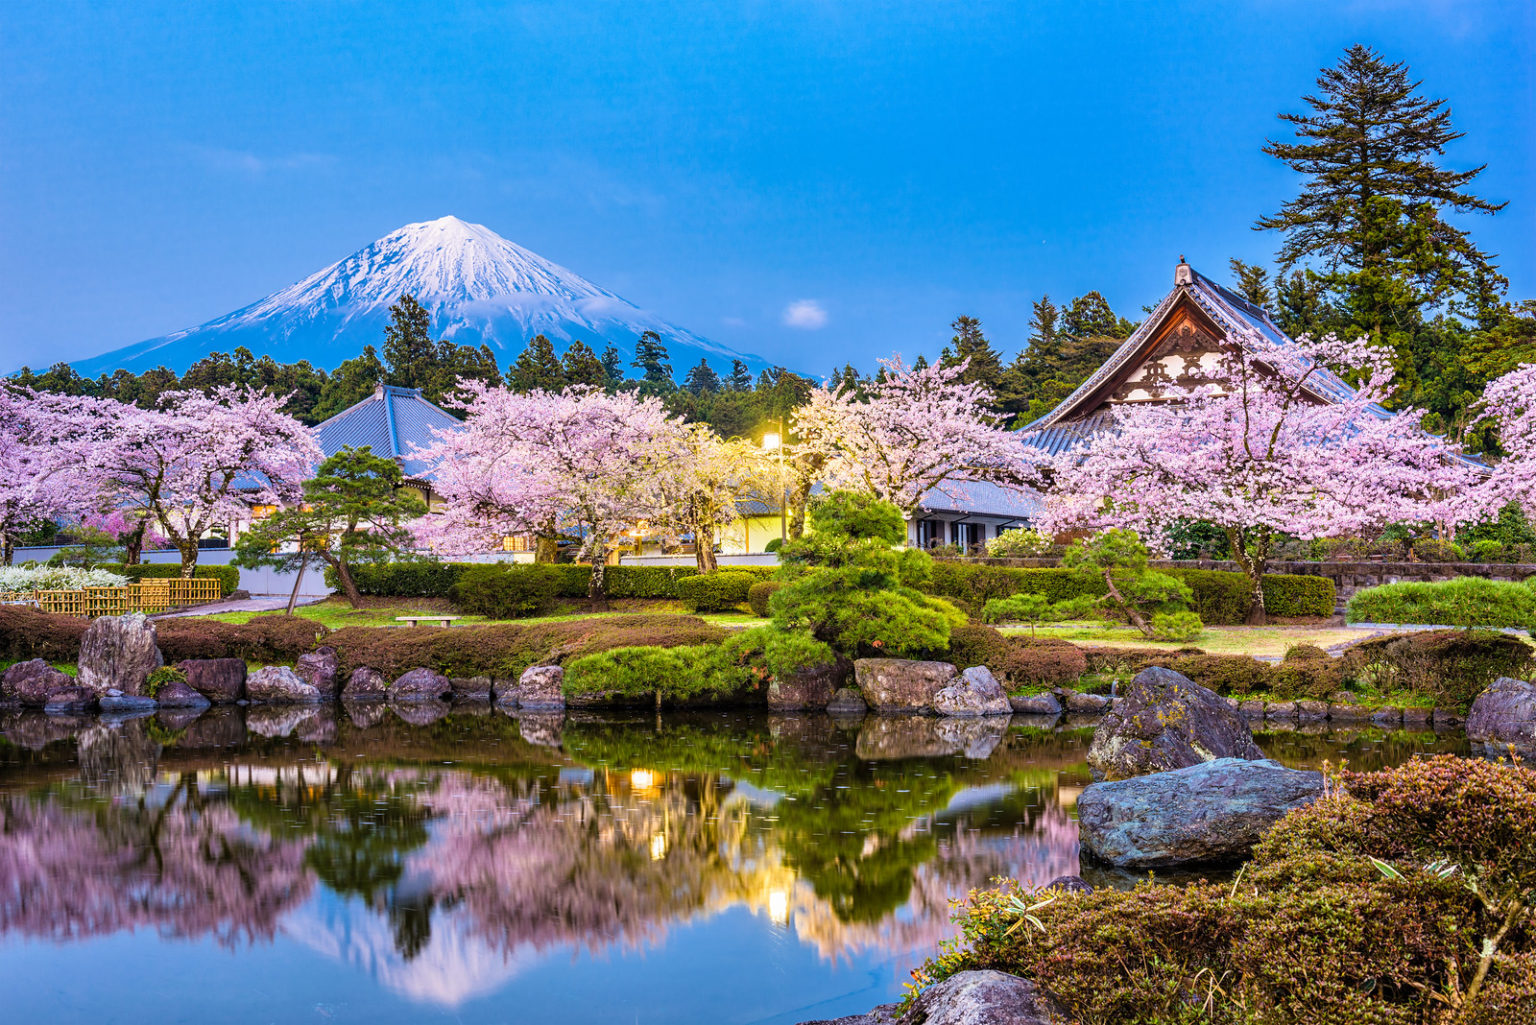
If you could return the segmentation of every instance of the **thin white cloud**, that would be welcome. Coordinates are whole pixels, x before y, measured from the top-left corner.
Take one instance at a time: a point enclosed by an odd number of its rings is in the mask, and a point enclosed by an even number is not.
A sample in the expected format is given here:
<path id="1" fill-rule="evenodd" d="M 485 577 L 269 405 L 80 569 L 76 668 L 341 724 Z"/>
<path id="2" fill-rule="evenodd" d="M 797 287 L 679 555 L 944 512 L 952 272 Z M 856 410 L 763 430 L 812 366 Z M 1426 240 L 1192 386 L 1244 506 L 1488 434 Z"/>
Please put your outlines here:
<path id="1" fill-rule="evenodd" d="M 190 153 L 209 168 L 217 171 L 238 173 L 253 177 L 257 177 L 276 172 L 288 172 L 328 168 L 335 164 L 335 158 L 326 154 L 303 152 L 264 155 L 250 151 L 204 146 L 191 146 Z"/>
<path id="2" fill-rule="evenodd" d="M 783 310 L 782 321 L 785 326 L 805 330 L 818 330 L 828 323 L 828 313 L 816 300 L 802 299 L 791 303 Z"/>

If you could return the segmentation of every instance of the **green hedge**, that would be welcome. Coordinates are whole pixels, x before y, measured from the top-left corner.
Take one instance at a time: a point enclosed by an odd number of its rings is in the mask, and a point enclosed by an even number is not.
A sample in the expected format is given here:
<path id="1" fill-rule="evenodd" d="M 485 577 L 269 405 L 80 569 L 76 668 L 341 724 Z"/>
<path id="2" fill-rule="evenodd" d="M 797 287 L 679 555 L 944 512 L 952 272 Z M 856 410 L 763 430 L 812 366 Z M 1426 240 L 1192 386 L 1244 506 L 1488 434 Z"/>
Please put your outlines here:
<path id="1" fill-rule="evenodd" d="M 480 565 L 467 568 L 450 589 L 450 597 L 461 612 L 493 619 L 515 619 L 544 613 L 554 605 L 562 582 L 558 565 L 534 564 L 518 567 L 518 572 L 509 572 L 496 565 Z"/>
<path id="2" fill-rule="evenodd" d="M 104 564 L 98 567 L 127 577 L 131 580 L 180 578 L 180 563 L 144 563 L 131 566 L 120 564 Z M 193 578 L 218 579 L 221 584 L 221 595 L 226 596 L 239 588 L 240 572 L 237 567 L 224 565 L 199 565 L 194 567 Z"/>
<path id="3" fill-rule="evenodd" d="M 396 562 L 353 567 L 354 580 L 363 594 L 390 597 L 451 598 L 453 588 L 463 574 L 472 570 L 484 572 L 488 568 L 508 573 L 537 573 L 553 570 L 557 575 L 557 598 L 578 599 L 586 597 L 592 567 L 584 564 L 445 563 L 425 560 L 418 562 Z M 607 597 L 613 599 L 679 599 L 678 580 L 698 574 L 695 567 L 619 566 L 609 566 L 604 573 Z M 750 574 L 754 580 L 766 580 L 774 571 L 775 567 L 727 567 L 728 572 Z M 335 587 L 334 575 L 328 570 L 327 583 Z"/>
<path id="4" fill-rule="evenodd" d="M 718 612 L 737 608 L 748 600 L 750 589 L 759 582 L 756 574 L 726 570 L 708 574 L 696 574 L 678 579 L 675 584 L 679 596 L 692 612 Z"/>
<path id="5" fill-rule="evenodd" d="M 769 601 L 773 593 L 785 585 L 780 581 L 763 581 L 754 584 L 749 588 L 747 601 L 754 614 L 761 618 L 769 618 Z"/>
<path id="6" fill-rule="evenodd" d="M 1440 582 L 1401 582 L 1364 589 L 1351 596 L 1345 616 L 1350 623 L 1373 622 L 1471 627 L 1520 628 L 1528 631 L 1536 626 L 1536 591 L 1526 584 L 1471 577 L 1464 577 Z"/>
<path id="7" fill-rule="evenodd" d="M 1101 596 L 1106 592 L 1101 581 L 1087 580 L 1064 568 L 1027 568 L 940 561 L 934 564 L 929 590 L 935 595 L 955 599 L 979 608 L 989 600 L 1019 593 L 1039 593 L 1054 603 L 1086 595 Z M 1246 576 L 1236 572 L 1177 568 L 1165 571 L 1188 584 L 1194 593 L 1194 609 L 1207 625 L 1238 625 L 1246 620 L 1250 595 Z M 1270 614 L 1281 616 L 1332 616 L 1337 598 L 1333 582 L 1325 577 L 1278 574 L 1267 574 L 1264 579 L 1265 605 Z"/>

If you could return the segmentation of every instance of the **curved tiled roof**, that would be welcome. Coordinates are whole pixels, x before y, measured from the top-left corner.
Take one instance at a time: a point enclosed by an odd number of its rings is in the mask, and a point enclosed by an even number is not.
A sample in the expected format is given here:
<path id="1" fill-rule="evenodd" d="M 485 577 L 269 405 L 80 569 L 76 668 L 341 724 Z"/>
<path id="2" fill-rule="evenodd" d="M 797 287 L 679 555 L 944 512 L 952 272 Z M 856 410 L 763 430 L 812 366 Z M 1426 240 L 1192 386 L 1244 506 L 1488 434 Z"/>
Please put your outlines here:
<path id="1" fill-rule="evenodd" d="M 315 427 L 316 439 L 327 457 L 347 446 L 358 448 L 369 446 L 374 454 L 396 459 L 407 478 L 430 479 L 427 463 L 412 456 L 416 447 L 426 447 L 436 440 L 435 430 L 458 430 L 462 423 L 447 412 L 423 398 L 420 390 L 380 384 L 371 396 L 328 419 Z"/>

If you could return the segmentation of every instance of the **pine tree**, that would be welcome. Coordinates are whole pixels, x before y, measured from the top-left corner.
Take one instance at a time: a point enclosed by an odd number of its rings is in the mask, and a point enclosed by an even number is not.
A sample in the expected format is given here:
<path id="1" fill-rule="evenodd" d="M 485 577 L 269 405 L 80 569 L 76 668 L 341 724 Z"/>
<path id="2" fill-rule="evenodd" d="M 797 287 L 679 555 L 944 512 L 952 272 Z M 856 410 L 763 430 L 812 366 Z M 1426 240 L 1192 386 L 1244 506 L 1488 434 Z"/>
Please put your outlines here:
<path id="1" fill-rule="evenodd" d="M 622 356 L 617 347 L 610 343 L 605 348 L 601 357 L 601 362 L 604 368 L 607 380 L 606 388 L 610 390 L 617 389 L 624 379 Z"/>
<path id="2" fill-rule="evenodd" d="M 927 369 L 930 365 L 925 355 L 919 354 L 913 364 L 912 369 L 917 370 Z M 880 379 L 883 379 L 883 372 L 882 375 Z"/>
<path id="3" fill-rule="evenodd" d="M 584 385 L 602 389 L 609 387 L 609 376 L 608 369 L 594 351 L 583 340 L 577 339 L 572 342 L 561 359 L 561 365 L 564 378 L 568 385 Z M 616 358 L 618 351 L 612 350 Z"/>
<path id="4" fill-rule="evenodd" d="M 698 364 L 691 368 L 686 375 L 684 386 L 688 392 L 696 396 L 715 394 L 720 391 L 721 383 L 719 376 L 709 365 L 706 359 L 701 358 Z"/>
<path id="5" fill-rule="evenodd" d="M 1296 142 L 1270 141 L 1263 150 L 1306 177 L 1301 194 L 1254 227 L 1284 234 L 1278 256 L 1282 271 L 1307 263 L 1318 269 L 1323 286 L 1342 300 L 1355 326 L 1382 336 L 1391 330 L 1410 330 L 1428 306 L 1442 306 L 1453 311 L 1471 308 L 1507 286 L 1488 256 L 1473 244 L 1466 232 L 1443 221 L 1442 212 L 1498 212 L 1506 204 L 1487 201 L 1466 190 L 1484 167 L 1455 172 L 1439 165 L 1446 146 L 1464 135 L 1452 129 L 1446 100 L 1420 97 L 1404 63 L 1388 63 L 1371 48 L 1351 46 L 1337 65 L 1320 72 L 1316 94 L 1303 97 L 1311 113 L 1278 115 L 1295 129 Z M 1409 346 L 1405 339 L 1392 340 L 1401 353 Z"/>
<path id="6" fill-rule="evenodd" d="M 537 334 L 527 345 L 509 370 L 507 383 L 514 391 L 527 392 L 538 389 L 550 392 L 560 391 L 565 385 L 566 379 L 559 359 L 555 354 L 552 343 L 542 334 Z"/>
<path id="7" fill-rule="evenodd" d="M 982 332 L 980 320 L 962 314 L 951 325 L 954 335 L 951 342 L 956 360 L 969 360 L 969 364 L 961 379 L 966 382 L 980 384 L 996 392 L 1004 370 L 1001 357 Z"/>
<path id="8" fill-rule="evenodd" d="M 643 381 L 653 386 L 665 388 L 675 386 L 673 369 L 669 361 L 668 353 L 657 332 L 646 330 L 637 340 L 635 348 L 635 356 L 631 366 L 641 371 Z"/>
<path id="9" fill-rule="evenodd" d="M 1030 323 L 1031 334 L 1030 343 L 1032 348 L 1037 346 L 1048 348 L 1054 346 L 1059 328 L 1060 312 L 1047 294 L 1032 304 L 1032 315 Z"/>
<path id="10" fill-rule="evenodd" d="M 1237 258 L 1231 258 L 1229 265 L 1237 292 L 1254 305 L 1267 310 L 1273 305 L 1274 298 L 1269 281 L 1269 271 L 1261 265 L 1249 264 Z"/>
<path id="11" fill-rule="evenodd" d="M 1135 326 L 1128 321 L 1116 315 L 1105 298 L 1096 290 L 1074 299 L 1061 316 L 1060 325 L 1061 333 L 1077 338 L 1101 337 L 1112 338 L 1127 338 Z"/>
<path id="12" fill-rule="evenodd" d="M 741 359 L 733 359 L 731 371 L 725 382 L 727 389 L 733 392 L 745 392 L 751 390 L 753 382 L 748 366 Z"/>
<path id="13" fill-rule="evenodd" d="M 404 387 L 423 388 L 429 384 L 437 365 L 437 345 L 431 337 L 430 313 L 410 294 L 404 294 L 389 309 L 391 323 L 386 326 L 383 357 L 387 370 L 388 383 Z"/>

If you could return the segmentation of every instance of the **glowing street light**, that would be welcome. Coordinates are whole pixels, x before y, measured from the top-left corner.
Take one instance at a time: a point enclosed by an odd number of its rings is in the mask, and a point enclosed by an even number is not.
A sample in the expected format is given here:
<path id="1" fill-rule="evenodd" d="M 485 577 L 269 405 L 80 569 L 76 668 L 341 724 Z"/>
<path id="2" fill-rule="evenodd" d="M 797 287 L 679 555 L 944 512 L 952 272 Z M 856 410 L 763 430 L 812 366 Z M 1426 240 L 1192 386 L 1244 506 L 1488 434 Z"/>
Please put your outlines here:
<path id="1" fill-rule="evenodd" d="M 787 538 L 786 485 L 784 471 L 784 447 L 782 434 L 778 432 L 766 432 L 763 437 L 762 446 L 765 451 L 777 453 L 779 485 L 779 502 L 781 514 L 781 545 Z M 780 425 L 782 431 L 782 421 Z"/>

